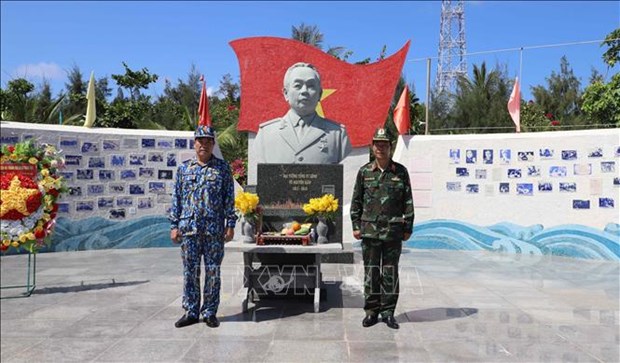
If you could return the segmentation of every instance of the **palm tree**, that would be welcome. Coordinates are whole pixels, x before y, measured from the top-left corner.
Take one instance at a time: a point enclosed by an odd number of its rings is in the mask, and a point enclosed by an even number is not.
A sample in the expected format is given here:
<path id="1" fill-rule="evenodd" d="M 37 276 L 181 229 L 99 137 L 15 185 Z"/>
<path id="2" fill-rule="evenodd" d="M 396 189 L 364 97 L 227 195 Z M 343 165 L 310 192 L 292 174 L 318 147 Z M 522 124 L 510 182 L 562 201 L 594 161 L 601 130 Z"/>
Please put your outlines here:
<path id="1" fill-rule="evenodd" d="M 324 36 L 316 25 L 306 25 L 303 21 L 299 27 L 292 26 L 292 33 L 291 38 L 313 46 L 321 50 L 324 38 Z M 346 60 L 352 53 L 352 51 L 348 51 L 345 47 L 339 46 L 334 47 L 329 47 L 326 53 L 342 60 Z"/>

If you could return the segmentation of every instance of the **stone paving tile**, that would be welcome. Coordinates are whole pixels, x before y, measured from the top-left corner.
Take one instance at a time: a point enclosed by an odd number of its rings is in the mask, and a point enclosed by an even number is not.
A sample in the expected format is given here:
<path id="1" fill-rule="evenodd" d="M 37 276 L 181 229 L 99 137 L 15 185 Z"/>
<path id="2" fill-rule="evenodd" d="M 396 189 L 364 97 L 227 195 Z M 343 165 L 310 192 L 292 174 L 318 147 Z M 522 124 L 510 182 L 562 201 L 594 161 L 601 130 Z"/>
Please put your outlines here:
<path id="1" fill-rule="evenodd" d="M 230 361 L 234 362 L 381 361 L 427 362 L 472 361 L 490 362 L 579 361 L 618 361 L 620 294 L 617 262 L 589 261 L 543 256 L 533 258 L 480 251 L 411 250 L 401 258 L 401 294 L 395 315 L 402 327 L 398 330 L 389 329 L 383 322 L 366 329 L 360 324 L 364 316 L 362 286 L 363 266 L 358 252 L 354 264 L 324 264 L 326 283 L 319 313 L 313 313 L 312 297 L 292 299 L 262 298 L 247 312 L 240 311 L 244 295 L 242 275 L 242 253 L 227 253 L 222 271 L 222 294 L 219 312 L 220 328 L 212 329 L 201 323 L 181 329 L 174 328 L 174 323 L 183 313 L 181 264 L 178 248 L 109 250 L 41 254 L 37 259 L 37 288 L 30 298 L 1 300 L 1 361 L 56 361 L 60 360 L 129 362 L 138 361 Z M 24 279 L 23 256 L 3 256 L 0 271 L 3 285 Z M 380 346 L 389 346 L 389 353 L 379 351 Z"/>

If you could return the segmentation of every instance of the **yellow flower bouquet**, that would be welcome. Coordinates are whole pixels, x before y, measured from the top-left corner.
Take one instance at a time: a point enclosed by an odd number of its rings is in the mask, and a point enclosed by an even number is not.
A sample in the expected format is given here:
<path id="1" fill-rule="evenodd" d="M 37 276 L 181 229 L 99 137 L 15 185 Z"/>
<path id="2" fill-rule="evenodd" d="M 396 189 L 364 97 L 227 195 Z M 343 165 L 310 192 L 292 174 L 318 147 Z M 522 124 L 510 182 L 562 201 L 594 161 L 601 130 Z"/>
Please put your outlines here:
<path id="1" fill-rule="evenodd" d="M 259 197 L 257 194 L 248 192 L 239 192 L 235 197 L 235 208 L 239 217 L 239 218 L 243 217 L 245 221 L 254 224 L 258 223 L 260 215 L 262 209 L 259 204 Z"/>
<path id="2" fill-rule="evenodd" d="M 308 203 L 304 204 L 302 208 L 307 215 L 311 217 L 315 216 L 320 219 L 331 220 L 335 218 L 339 205 L 338 199 L 337 199 L 331 194 L 326 194 L 321 197 L 317 198 L 311 198 Z"/>

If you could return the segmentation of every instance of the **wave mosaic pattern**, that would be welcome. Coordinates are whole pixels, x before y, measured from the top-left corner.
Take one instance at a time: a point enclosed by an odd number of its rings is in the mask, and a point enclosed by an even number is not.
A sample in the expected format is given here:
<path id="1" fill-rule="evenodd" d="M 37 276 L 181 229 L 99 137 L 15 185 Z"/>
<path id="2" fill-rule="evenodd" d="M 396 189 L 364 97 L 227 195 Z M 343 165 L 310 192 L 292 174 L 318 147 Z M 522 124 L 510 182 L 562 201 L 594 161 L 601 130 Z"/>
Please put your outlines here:
<path id="1" fill-rule="evenodd" d="M 598 230 L 591 227 L 579 225 L 563 225 L 545 229 L 543 225 L 538 224 L 525 227 L 506 222 L 484 227 L 456 220 L 431 220 L 415 224 L 413 236 L 406 242 L 405 247 L 424 249 L 483 250 L 532 255 L 552 255 L 588 259 L 620 260 L 620 225 L 616 223 L 609 223 L 604 230 Z"/>
<path id="2" fill-rule="evenodd" d="M 586 259 L 620 260 L 620 224 L 611 223 L 603 230 L 577 225 L 564 225 L 545 229 L 541 224 L 525 227 L 506 222 L 484 227 L 456 220 L 433 220 L 415 224 L 413 236 L 405 243 L 405 248 L 424 249 L 481 250 L 532 255 L 552 255 Z M 149 216 L 129 221 L 111 221 L 100 217 L 96 217 L 75 221 L 65 218 L 59 218 L 49 251 L 71 251 L 97 249 L 122 248 L 173 247 L 169 239 L 169 222 L 165 217 Z"/>

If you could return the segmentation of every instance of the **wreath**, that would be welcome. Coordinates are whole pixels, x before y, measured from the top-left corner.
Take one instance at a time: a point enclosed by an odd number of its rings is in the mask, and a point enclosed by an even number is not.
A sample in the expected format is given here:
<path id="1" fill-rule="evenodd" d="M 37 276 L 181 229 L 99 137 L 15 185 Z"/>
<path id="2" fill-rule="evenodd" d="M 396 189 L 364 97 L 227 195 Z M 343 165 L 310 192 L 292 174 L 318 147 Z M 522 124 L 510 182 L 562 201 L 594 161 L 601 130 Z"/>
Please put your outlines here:
<path id="1" fill-rule="evenodd" d="M 22 249 L 35 254 L 39 248 L 49 245 L 51 233 L 53 229 L 58 208 L 57 201 L 59 197 L 67 191 L 63 178 L 56 173 L 64 166 L 64 160 L 54 146 L 45 144 L 37 146 L 30 140 L 12 145 L 3 145 L 0 150 L 0 251 L 5 252 L 11 248 L 18 250 Z"/>

